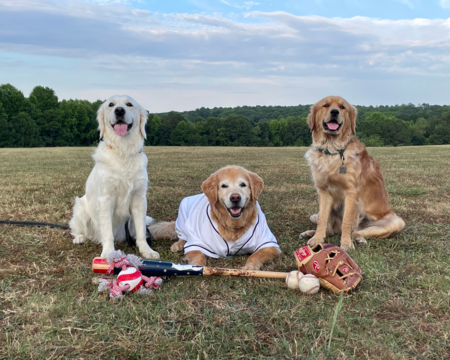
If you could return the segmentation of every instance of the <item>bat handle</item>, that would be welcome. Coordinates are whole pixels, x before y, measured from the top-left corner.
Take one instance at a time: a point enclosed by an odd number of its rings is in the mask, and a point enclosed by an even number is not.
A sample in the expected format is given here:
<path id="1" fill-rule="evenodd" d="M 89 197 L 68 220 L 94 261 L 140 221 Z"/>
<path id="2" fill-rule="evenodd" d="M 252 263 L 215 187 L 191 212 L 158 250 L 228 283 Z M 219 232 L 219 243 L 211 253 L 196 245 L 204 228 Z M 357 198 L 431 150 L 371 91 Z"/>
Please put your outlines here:
<path id="1" fill-rule="evenodd" d="M 226 276 L 245 277 L 268 278 L 285 279 L 288 273 L 283 272 L 261 271 L 249 270 L 235 269 L 231 269 L 212 267 L 203 267 L 203 276 Z"/>

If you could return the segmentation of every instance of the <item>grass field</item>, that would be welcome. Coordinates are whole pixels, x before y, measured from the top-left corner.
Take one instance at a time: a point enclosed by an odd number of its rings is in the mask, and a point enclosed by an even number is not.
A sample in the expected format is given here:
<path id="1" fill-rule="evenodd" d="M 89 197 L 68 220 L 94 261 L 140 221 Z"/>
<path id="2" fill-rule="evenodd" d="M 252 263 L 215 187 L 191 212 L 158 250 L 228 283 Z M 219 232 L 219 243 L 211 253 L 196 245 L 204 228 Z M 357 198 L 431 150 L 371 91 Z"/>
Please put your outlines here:
<path id="1" fill-rule="evenodd" d="M 313 296 L 307 296 L 287 289 L 283 281 L 234 278 L 180 278 L 169 281 L 148 297 L 132 295 L 119 302 L 111 302 L 106 295 L 97 295 L 90 268 L 92 259 L 101 253 L 100 245 L 89 243 L 79 246 L 73 245 L 68 230 L 0 226 L 0 358 L 47 359 L 69 358 L 86 359 L 365 359 L 450 359 L 450 179 L 450 146 L 433 147 L 372 148 L 368 151 L 380 162 L 394 211 L 405 219 L 408 227 L 393 239 L 382 240 L 368 239 L 368 246 L 359 246 L 351 254 L 363 271 L 363 281 L 354 292 L 344 297 L 332 338 L 331 347 L 327 348 L 334 312 L 340 298 L 324 290 Z M 305 244 L 298 237 L 300 232 L 312 228 L 307 218 L 318 209 L 317 197 L 304 156 L 306 148 L 156 148 L 144 148 L 149 160 L 150 190 L 148 196 L 149 215 L 161 221 L 176 217 L 178 205 L 183 197 L 200 192 L 200 184 L 210 173 L 227 164 L 238 164 L 258 173 L 265 181 L 265 188 L 260 198 L 261 206 L 283 251 L 283 255 L 263 267 L 268 270 L 287 271 L 296 269 L 293 250 Z M 75 196 L 82 196 L 87 177 L 92 167 L 91 148 L 64 148 L 60 149 L 0 149 L 0 219 L 41 221 L 64 224 L 69 221 Z M 164 260 L 182 262 L 182 255 L 170 253 L 171 241 L 159 241 L 153 247 Z M 247 257 L 240 257 L 208 261 L 209 265 L 237 268 L 244 265 Z M 124 243 L 117 248 L 132 252 Z M 336 236 L 328 241 L 339 245 Z"/>

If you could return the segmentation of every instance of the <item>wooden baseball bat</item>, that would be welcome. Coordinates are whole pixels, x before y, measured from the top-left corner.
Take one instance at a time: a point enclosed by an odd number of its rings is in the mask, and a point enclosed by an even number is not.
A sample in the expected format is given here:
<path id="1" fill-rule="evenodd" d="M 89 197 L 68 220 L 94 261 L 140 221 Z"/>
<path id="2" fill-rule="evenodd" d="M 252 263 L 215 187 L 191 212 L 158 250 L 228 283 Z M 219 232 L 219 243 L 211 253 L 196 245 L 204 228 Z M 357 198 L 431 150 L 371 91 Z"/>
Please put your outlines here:
<path id="1" fill-rule="evenodd" d="M 231 269 L 212 267 L 207 267 L 184 264 L 165 262 L 160 261 L 142 260 L 143 265 L 139 267 L 139 271 L 146 276 L 194 276 L 198 275 L 209 276 L 228 276 L 245 277 L 268 278 L 285 279 L 288 273 L 282 272 L 260 271 L 255 271 L 236 269 Z M 98 257 L 93 259 L 92 269 L 95 274 L 112 274 L 117 275 L 121 270 L 121 268 L 115 268 L 109 272 L 110 264 L 106 262 L 106 258 Z"/>

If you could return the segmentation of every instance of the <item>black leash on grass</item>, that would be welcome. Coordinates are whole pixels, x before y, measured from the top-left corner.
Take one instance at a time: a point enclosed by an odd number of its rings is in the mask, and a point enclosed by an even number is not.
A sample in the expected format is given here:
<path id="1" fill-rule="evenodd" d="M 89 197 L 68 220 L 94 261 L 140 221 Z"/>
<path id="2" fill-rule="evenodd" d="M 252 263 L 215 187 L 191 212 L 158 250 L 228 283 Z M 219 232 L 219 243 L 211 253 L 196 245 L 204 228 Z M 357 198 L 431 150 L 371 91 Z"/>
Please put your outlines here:
<path id="1" fill-rule="evenodd" d="M 56 228 L 65 229 L 69 229 L 69 225 L 63 225 L 47 223 L 42 222 L 24 221 L 0 220 L 0 224 L 11 225 L 23 227 L 27 226 L 44 227 Z M 128 221 L 126 221 L 125 224 L 126 240 L 129 246 L 136 248 L 136 241 L 130 234 L 128 227 Z M 146 227 L 146 241 L 151 248 L 152 240 L 150 231 Z"/>
<path id="2" fill-rule="evenodd" d="M 20 221 L 4 220 L 0 220 L 0 224 L 12 225 L 24 227 L 25 226 L 47 227 L 54 228 L 69 229 L 69 226 L 65 225 L 54 224 L 48 223 L 39 222 L 27 221 Z"/>

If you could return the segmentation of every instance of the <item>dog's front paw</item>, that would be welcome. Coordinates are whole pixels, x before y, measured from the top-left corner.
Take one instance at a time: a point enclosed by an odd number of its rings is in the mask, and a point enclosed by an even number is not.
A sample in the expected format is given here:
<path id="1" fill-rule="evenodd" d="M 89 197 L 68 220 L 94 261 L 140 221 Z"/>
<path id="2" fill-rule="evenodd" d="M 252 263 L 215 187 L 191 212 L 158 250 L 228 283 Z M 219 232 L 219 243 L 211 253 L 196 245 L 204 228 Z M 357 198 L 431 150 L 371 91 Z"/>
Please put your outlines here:
<path id="1" fill-rule="evenodd" d="M 101 253 L 100 257 L 106 257 L 111 253 L 116 250 L 115 249 L 114 247 L 103 247 L 102 253 Z"/>
<path id="2" fill-rule="evenodd" d="M 171 245 L 171 251 L 175 253 L 176 252 L 182 251 L 184 248 L 184 244 L 185 246 L 186 241 L 182 240 L 180 240 L 175 243 Z"/>
<path id="3" fill-rule="evenodd" d="M 315 235 L 316 231 L 314 230 L 307 230 L 309 231 L 302 232 L 299 237 L 302 239 L 309 239 L 313 237 Z"/>
<path id="4" fill-rule="evenodd" d="M 155 260 L 159 260 L 160 258 L 160 257 L 159 253 L 155 251 L 150 248 L 143 250 L 142 252 L 140 249 L 140 252 L 143 257 L 147 259 Z"/>
<path id="5" fill-rule="evenodd" d="M 355 241 L 359 244 L 367 244 L 367 240 L 361 235 L 357 233 L 354 233 L 354 237 Z"/>
<path id="6" fill-rule="evenodd" d="M 348 251 L 355 249 L 354 245 L 351 239 L 350 240 L 346 239 L 348 240 L 341 239 L 341 244 L 340 246 L 343 250 Z"/>
<path id="7" fill-rule="evenodd" d="M 256 271 L 260 269 L 261 266 L 262 265 L 254 262 L 250 262 L 252 263 L 247 263 L 244 267 L 240 268 L 243 270 L 252 271 Z"/>
<path id="8" fill-rule="evenodd" d="M 320 244 L 324 242 L 323 238 L 317 237 L 316 235 L 312 237 L 307 243 L 310 247 Z"/>
<path id="9" fill-rule="evenodd" d="M 73 244 L 82 244 L 86 242 L 86 239 L 84 235 L 80 234 L 81 235 L 77 235 L 73 240 Z"/>

